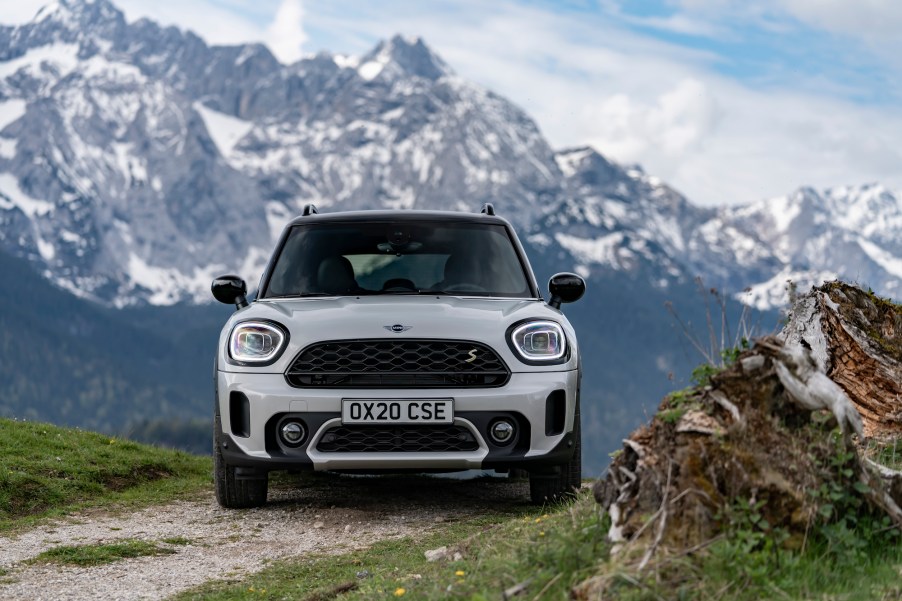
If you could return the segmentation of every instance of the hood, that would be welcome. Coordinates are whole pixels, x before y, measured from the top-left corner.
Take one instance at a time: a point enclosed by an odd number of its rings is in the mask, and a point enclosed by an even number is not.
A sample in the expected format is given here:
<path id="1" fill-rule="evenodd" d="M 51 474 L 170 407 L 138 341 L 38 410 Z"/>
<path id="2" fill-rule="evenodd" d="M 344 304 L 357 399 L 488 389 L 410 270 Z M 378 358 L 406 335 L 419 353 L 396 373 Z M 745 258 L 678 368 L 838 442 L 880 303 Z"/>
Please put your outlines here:
<path id="1" fill-rule="evenodd" d="M 557 371 L 575 368 L 577 353 L 573 352 L 569 364 L 549 366 L 528 366 L 520 362 L 508 346 L 505 333 L 512 324 L 528 319 L 548 319 L 562 324 L 574 352 L 576 348 L 575 334 L 562 313 L 535 299 L 492 299 L 437 296 L 384 296 L 267 300 L 257 301 L 232 316 L 223 329 L 220 341 L 220 369 L 228 371 L 245 371 L 275 373 L 283 373 L 301 349 L 315 342 L 330 340 L 363 339 L 449 339 L 481 342 L 493 348 L 504 360 L 512 371 Z M 245 368 L 228 364 L 224 357 L 227 336 L 236 323 L 254 319 L 264 319 L 278 322 L 289 331 L 289 342 L 285 351 L 273 365 L 266 367 Z M 391 331 L 394 324 L 408 328 L 400 332 Z"/>

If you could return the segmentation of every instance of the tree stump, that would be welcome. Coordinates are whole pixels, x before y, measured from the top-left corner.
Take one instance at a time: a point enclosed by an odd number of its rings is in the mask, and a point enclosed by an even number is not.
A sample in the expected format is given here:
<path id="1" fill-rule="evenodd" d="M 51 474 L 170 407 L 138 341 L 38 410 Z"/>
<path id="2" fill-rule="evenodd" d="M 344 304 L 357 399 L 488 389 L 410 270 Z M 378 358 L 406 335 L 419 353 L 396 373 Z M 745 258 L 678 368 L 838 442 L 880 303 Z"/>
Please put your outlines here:
<path id="1" fill-rule="evenodd" d="M 835 281 L 813 290 L 794 303 L 791 318 L 780 336 L 760 339 L 731 366 L 713 376 L 707 384 L 668 395 L 651 421 L 633 432 L 593 490 L 596 500 L 610 513 L 611 525 L 608 535 L 624 564 L 641 571 L 655 563 L 655 557 L 691 554 L 728 533 L 737 507 L 754 507 L 765 532 L 780 532 L 785 547 L 803 547 L 814 523 L 842 519 L 817 491 L 838 487 L 862 502 L 854 504 L 858 511 L 887 516 L 897 528 L 902 528 L 902 473 L 872 462 L 862 444 L 870 436 L 900 437 L 902 427 L 902 308 L 853 287 Z M 601 578 L 590 579 L 572 591 L 576 599 L 597 598 L 605 585 Z"/>
<path id="2" fill-rule="evenodd" d="M 902 432 L 902 307 L 877 297 L 871 293 L 840 282 L 831 282 L 815 289 L 795 303 L 791 318 L 781 334 L 788 344 L 807 347 L 829 377 L 845 391 L 862 416 L 865 436 L 879 438 L 898 437 Z"/>

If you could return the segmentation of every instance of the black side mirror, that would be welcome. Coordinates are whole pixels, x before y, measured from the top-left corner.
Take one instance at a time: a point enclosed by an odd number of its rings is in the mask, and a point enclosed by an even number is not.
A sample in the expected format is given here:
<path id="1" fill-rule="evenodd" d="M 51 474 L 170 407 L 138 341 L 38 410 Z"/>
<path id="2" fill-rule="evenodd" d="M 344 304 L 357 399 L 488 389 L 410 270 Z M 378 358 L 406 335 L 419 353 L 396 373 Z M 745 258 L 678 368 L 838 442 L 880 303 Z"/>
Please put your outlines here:
<path id="1" fill-rule="evenodd" d="M 577 301 L 584 295 L 586 288 L 586 284 L 583 278 L 578 275 L 573 273 L 564 272 L 556 274 L 549 279 L 549 290 L 551 295 L 551 299 L 548 304 L 556 309 L 560 308 L 561 303 L 569 303 Z"/>
<path id="2" fill-rule="evenodd" d="M 225 275 L 217 278 L 212 282 L 211 290 L 215 299 L 225 304 L 235 304 L 238 309 L 248 307 L 248 303 L 246 298 L 247 288 L 245 281 L 236 275 Z"/>

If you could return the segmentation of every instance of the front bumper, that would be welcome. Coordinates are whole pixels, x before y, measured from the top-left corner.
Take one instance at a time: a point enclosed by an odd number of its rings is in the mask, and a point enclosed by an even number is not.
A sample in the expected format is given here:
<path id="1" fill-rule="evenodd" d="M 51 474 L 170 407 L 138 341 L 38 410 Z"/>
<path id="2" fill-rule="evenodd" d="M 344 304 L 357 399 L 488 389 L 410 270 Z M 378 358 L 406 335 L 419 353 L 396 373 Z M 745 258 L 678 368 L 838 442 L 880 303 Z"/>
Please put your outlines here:
<path id="1" fill-rule="evenodd" d="M 578 370 L 557 372 L 514 373 L 506 386 L 490 389 L 400 389 L 384 390 L 362 389 L 299 389 L 288 386 L 281 374 L 260 374 L 217 372 L 217 412 L 221 417 L 221 452 L 228 465 L 259 470 L 300 469 L 348 471 L 362 470 L 371 471 L 496 469 L 514 467 L 539 469 L 567 463 L 574 450 L 573 430 L 578 386 Z M 414 452 L 325 452 L 317 448 L 321 438 L 331 428 L 341 424 L 341 400 L 347 398 L 362 399 L 454 399 L 455 425 L 470 431 L 477 443 L 477 448 L 468 451 Z M 288 415 L 302 419 L 310 430 L 305 442 L 297 448 L 289 448 L 280 442 L 276 432 L 276 422 Z M 487 433 L 490 422 L 501 415 L 513 420 L 518 424 L 516 440 L 506 445 L 493 444 Z M 562 402 L 563 415 L 555 417 L 550 404 Z"/>

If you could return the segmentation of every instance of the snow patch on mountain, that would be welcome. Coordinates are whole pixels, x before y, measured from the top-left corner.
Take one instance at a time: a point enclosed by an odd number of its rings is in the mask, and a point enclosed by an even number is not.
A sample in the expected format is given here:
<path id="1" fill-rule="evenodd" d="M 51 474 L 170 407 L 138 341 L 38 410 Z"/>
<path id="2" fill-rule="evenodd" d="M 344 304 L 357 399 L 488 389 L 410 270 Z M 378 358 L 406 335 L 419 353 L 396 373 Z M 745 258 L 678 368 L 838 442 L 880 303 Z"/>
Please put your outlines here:
<path id="1" fill-rule="evenodd" d="M 872 260 L 888 273 L 898 278 L 902 278 L 902 258 L 893 255 L 872 242 L 860 237 L 856 242 Z"/>
<path id="2" fill-rule="evenodd" d="M 210 109 L 200 102 L 195 102 L 191 105 L 202 117 L 208 133 L 216 145 L 221 155 L 225 158 L 230 157 L 234 148 L 254 127 L 253 123 Z"/>
<path id="3" fill-rule="evenodd" d="M 19 183 L 16 177 L 9 173 L 0 173 L 0 201 L 5 200 L 8 202 L 0 206 L 0 208 L 10 209 L 17 208 L 30 218 L 45 216 L 53 210 L 53 204 L 42 200 L 34 199 L 20 189 Z"/>
<path id="4" fill-rule="evenodd" d="M 52 244 L 39 237 L 36 239 L 36 243 L 40 256 L 46 261 L 50 261 L 54 259 L 56 255 L 56 250 Z"/>
<path id="5" fill-rule="evenodd" d="M 100 56 L 94 56 L 84 61 L 78 66 L 78 70 L 82 77 L 87 78 L 103 79 L 121 82 L 130 82 L 140 84 L 146 83 L 147 79 L 138 67 L 133 65 L 117 61 L 112 61 Z"/>
<path id="6" fill-rule="evenodd" d="M 211 281 L 226 269 L 225 265 L 209 265 L 202 268 L 198 267 L 191 273 L 186 274 L 174 268 L 152 266 L 134 253 L 130 253 L 126 270 L 132 286 L 144 288 L 150 292 L 148 302 L 155 305 L 171 305 L 181 300 L 183 293 L 187 292 L 197 300 L 202 294 L 206 295 Z"/>
<path id="7" fill-rule="evenodd" d="M 333 61 L 339 68 L 346 69 L 355 69 L 359 67 L 360 61 L 359 57 L 348 55 L 336 54 L 331 57 Z"/>
<path id="8" fill-rule="evenodd" d="M 383 60 L 372 60 L 360 65 L 357 71 L 361 78 L 368 81 L 372 80 L 378 76 L 382 71 L 387 63 L 382 57 L 378 57 Z"/>
<path id="9" fill-rule="evenodd" d="M 17 140 L 0 137 L 0 159 L 11 159 L 15 158 L 17 145 Z"/>
<path id="10" fill-rule="evenodd" d="M 590 148 L 583 148 L 570 151 L 557 153 L 555 156 L 556 163 L 565 177 L 571 177 L 577 173 L 579 165 L 583 160 L 590 156 L 594 151 Z"/>
<path id="11" fill-rule="evenodd" d="M 5 61 L 0 62 L 0 79 L 5 79 L 21 71 L 40 80 L 49 75 L 53 81 L 62 79 L 76 69 L 79 63 L 78 55 L 79 49 L 78 44 L 62 43 L 56 43 L 27 50 L 22 56 Z"/>
<path id="12" fill-rule="evenodd" d="M 799 292 L 805 292 L 813 286 L 820 286 L 823 282 L 837 279 L 837 273 L 826 271 L 799 271 L 787 266 L 768 280 L 754 285 L 743 291 L 734 295 L 739 302 L 763 311 L 787 306 L 789 302 L 789 291 L 792 286 Z"/>
<path id="13" fill-rule="evenodd" d="M 27 103 L 21 99 L 8 99 L 10 100 L 0 101 L 0 131 L 2 131 L 5 127 L 21 118 L 26 113 Z"/>
<path id="14" fill-rule="evenodd" d="M 779 197 L 771 200 L 768 204 L 769 213 L 777 232 L 786 232 L 793 221 L 797 217 L 801 214 L 802 208 L 800 204 L 796 202 L 792 202 L 789 197 Z"/>
<path id="15" fill-rule="evenodd" d="M 636 255 L 630 248 L 624 245 L 625 235 L 619 232 L 592 239 L 581 238 L 561 233 L 555 234 L 555 240 L 578 260 L 582 263 L 591 264 L 600 264 L 618 270 L 628 270 L 635 264 Z"/>
<path id="16" fill-rule="evenodd" d="M 129 182 L 130 186 L 142 185 L 146 183 L 148 179 L 148 172 L 146 162 L 143 158 L 135 154 L 134 144 L 124 143 L 114 143 L 111 145 L 114 152 L 119 172 L 123 180 Z"/>

